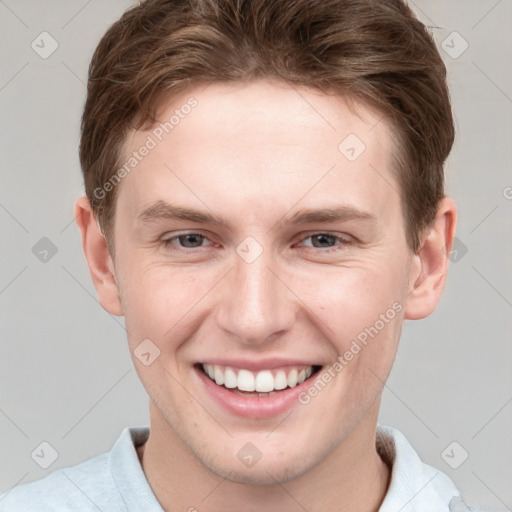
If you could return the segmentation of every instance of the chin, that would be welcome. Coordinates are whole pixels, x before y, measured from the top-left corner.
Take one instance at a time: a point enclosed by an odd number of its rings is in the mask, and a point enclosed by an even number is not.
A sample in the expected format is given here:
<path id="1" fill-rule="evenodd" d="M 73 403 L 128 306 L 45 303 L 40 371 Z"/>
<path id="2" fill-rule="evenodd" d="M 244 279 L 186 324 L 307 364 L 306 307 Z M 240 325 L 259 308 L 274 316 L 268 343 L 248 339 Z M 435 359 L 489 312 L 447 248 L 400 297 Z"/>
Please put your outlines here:
<path id="1" fill-rule="evenodd" d="M 242 469 L 239 467 L 231 467 L 227 466 L 221 467 L 209 467 L 208 469 L 220 477 L 234 483 L 252 486 L 270 486 L 278 484 L 282 484 L 295 479 L 308 471 L 309 467 L 299 467 L 295 464 L 282 461 L 278 464 L 264 464 L 261 460 L 257 467 Z"/>
<path id="2" fill-rule="evenodd" d="M 205 458 L 204 455 L 196 454 L 196 458 L 211 472 L 219 477 L 238 484 L 253 486 L 269 486 L 278 484 L 282 484 L 295 479 L 312 469 L 316 464 L 310 453 L 295 453 L 292 459 L 280 454 L 275 453 L 270 457 L 262 455 L 261 459 L 251 467 L 244 467 L 244 464 L 236 458 L 226 457 L 211 457 Z"/>

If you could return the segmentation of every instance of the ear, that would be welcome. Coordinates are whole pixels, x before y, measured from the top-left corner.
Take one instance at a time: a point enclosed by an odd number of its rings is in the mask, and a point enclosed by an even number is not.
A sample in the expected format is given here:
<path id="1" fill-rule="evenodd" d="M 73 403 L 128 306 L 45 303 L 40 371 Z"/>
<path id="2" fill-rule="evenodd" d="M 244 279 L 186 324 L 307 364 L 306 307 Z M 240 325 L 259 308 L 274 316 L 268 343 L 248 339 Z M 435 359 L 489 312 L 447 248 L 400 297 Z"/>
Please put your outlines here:
<path id="1" fill-rule="evenodd" d="M 436 216 L 430 227 L 423 233 L 418 251 L 413 257 L 410 285 L 405 311 L 405 319 L 420 319 L 429 316 L 435 309 L 440 299 L 445 286 L 450 254 L 452 249 L 455 233 L 457 211 L 455 203 L 451 198 L 445 197 L 439 203 Z"/>
<path id="2" fill-rule="evenodd" d="M 123 315 L 122 307 L 119 297 L 115 274 L 114 265 L 104 236 L 99 227 L 98 223 L 90 205 L 89 200 L 85 196 L 80 198 L 75 202 L 74 215 L 81 234 L 83 250 L 88 264 L 93 283 L 96 289 L 100 303 L 105 310 L 111 314 L 119 316 Z"/>

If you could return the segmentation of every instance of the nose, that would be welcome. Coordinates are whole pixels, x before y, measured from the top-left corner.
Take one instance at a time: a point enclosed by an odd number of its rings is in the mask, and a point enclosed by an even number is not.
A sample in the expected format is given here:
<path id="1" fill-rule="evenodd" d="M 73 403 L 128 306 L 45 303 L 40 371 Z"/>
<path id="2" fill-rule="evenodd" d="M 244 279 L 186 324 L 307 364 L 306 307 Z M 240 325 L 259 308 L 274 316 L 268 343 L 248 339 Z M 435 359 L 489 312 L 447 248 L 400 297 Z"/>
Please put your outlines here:
<path id="1" fill-rule="evenodd" d="M 238 341 L 248 345 L 264 345 L 272 341 L 290 329 L 296 320 L 297 312 L 297 305 L 293 298 L 293 294 L 287 286 L 285 276 L 281 275 L 265 251 L 254 261 L 249 263 L 236 254 L 234 267 L 224 281 L 220 293 L 220 299 L 217 305 L 217 323 L 219 328 L 233 336 L 237 337 Z"/>

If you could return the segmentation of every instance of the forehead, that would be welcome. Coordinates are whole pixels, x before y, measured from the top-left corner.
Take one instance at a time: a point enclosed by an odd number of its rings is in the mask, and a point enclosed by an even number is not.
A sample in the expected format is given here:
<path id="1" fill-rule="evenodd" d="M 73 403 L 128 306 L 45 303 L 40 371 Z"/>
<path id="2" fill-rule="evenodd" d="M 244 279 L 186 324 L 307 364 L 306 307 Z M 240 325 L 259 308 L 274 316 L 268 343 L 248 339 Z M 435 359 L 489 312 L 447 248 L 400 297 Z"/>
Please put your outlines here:
<path id="1" fill-rule="evenodd" d="M 297 128 L 301 128 L 303 140 L 311 140 L 311 133 L 316 130 L 321 134 L 330 132 L 334 140 L 350 129 L 364 139 L 385 149 L 389 141 L 382 138 L 388 131 L 388 126 L 381 113 L 353 97 L 333 93 L 327 94 L 317 89 L 296 86 L 288 83 L 261 79 L 243 83 L 212 83 L 192 88 L 162 102 L 157 110 L 158 121 L 147 133 L 155 130 L 159 132 L 159 127 L 169 121 L 172 126 L 168 133 L 163 126 L 164 136 L 173 133 L 177 136 L 184 131 L 183 126 L 188 124 L 190 128 L 200 128 L 196 135 L 198 144 L 211 136 L 209 131 L 213 131 L 218 136 L 224 134 L 224 143 L 232 145 L 232 134 L 241 140 L 245 132 L 250 138 L 255 135 L 254 131 L 259 130 L 261 135 L 267 134 L 265 142 L 273 135 L 278 135 L 277 143 L 296 143 L 301 134 L 295 129 L 290 129 L 292 123 Z M 194 107 L 188 108 L 191 103 Z"/>
<path id="2" fill-rule="evenodd" d="M 303 203 L 325 194 L 333 195 L 337 191 L 360 202 L 361 209 L 388 201 L 396 194 L 398 186 L 391 171 L 392 139 L 390 129 L 380 113 L 354 100 L 345 97 L 325 94 L 319 91 L 264 80 L 245 83 L 201 85 L 183 92 L 162 103 L 157 113 L 158 123 L 144 131 L 133 131 L 128 135 L 123 150 L 125 162 L 144 146 L 151 146 L 122 183 L 120 197 L 134 213 L 156 199 L 166 200 L 169 195 L 201 205 L 227 207 L 225 199 L 229 197 L 231 206 L 265 197 L 269 198 L 281 192 L 280 205 L 287 210 L 300 199 Z"/>

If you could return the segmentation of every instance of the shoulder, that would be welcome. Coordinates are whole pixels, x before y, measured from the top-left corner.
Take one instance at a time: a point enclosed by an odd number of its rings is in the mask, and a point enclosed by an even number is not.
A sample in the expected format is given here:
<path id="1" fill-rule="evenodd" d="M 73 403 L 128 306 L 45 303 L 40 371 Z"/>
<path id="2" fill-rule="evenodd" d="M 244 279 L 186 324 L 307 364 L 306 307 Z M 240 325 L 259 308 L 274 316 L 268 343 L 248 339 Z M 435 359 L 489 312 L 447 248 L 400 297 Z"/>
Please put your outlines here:
<path id="1" fill-rule="evenodd" d="M 424 463 L 402 433 L 396 429 L 388 426 L 378 425 L 376 439 L 378 453 L 391 469 L 391 478 L 387 494 L 378 512 L 393 512 L 397 510 L 404 512 L 432 511 L 439 512 L 478 512 L 478 510 L 468 506 L 452 480 L 444 472 Z"/>
<path id="2" fill-rule="evenodd" d="M 127 512 L 126 500 L 135 503 L 155 503 L 150 487 L 146 480 L 136 452 L 136 446 L 145 441 L 149 434 L 149 427 L 126 427 L 110 451 L 91 458 L 79 464 L 59 469 L 40 480 L 16 486 L 0 495 L 0 512 L 67 512 L 76 511 L 85 512 L 103 510 L 111 512 Z"/>
<path id="3" fill-rule="evenodd" d="M 59 469 L 42 479 L 32 482 L 20 485 L 0 495 L 0 512 L 66 512 L 74 510 L 97 512 L 105 502 L 105 498 L 110 494 L 110 501 L 116 497 L 111 495 L 115 487 L 110 471 L 108 454 L 104 453 L 77 465 Z"/>

